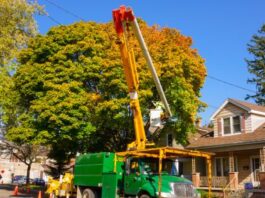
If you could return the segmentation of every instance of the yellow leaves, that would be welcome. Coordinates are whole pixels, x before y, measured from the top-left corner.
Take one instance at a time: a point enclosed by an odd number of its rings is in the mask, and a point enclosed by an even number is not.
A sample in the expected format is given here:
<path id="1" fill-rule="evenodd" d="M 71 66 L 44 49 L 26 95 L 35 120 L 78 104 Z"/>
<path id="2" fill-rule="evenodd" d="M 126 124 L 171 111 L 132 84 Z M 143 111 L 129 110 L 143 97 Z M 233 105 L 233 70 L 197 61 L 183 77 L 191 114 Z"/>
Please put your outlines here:
<path id="1" fill-rule="evenodd" d="M 1 35 L 0 40 L 0 54 L 2 55 L 0 61 L 0 66 L 3 66 L 3 64 L 8 64 L 12 59 L 16 57 L 17 53 L 20 49 L 25 47 L 30 37 L 36 36 L 37 31 L 35 21 L 33 17 L 34 13 L 41 11 L 40 6 L 36 3 L 31 2 L 33 1 L 21 0 L 1 0 L 0 3 L 0 35 Z"/>
<path id="2" fill-rule="evenodd" d="M 101 97 L 101 95 L 96 93 L 90 93 L 92 94 L 88 94 L 88 99 L 89 97 L 92 101 L 92 102 L 96 103 L 96 102 L 100 101 Z"/>

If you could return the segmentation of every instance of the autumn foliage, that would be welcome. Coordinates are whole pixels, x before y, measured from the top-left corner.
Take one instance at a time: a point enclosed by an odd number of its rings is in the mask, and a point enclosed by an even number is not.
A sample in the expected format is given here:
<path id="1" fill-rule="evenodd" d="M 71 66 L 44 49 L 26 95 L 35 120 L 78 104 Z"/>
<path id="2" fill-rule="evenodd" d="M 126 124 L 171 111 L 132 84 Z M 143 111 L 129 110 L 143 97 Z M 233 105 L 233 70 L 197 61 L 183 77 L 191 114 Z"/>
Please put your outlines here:
<path id="1" fill-rule="evenodd" d="M 51 145 L 54 151 L 49 156 L 65 158 L 74 155 L 77 151 L 82 152 L 88 150 L 92 151 L 123 150 L 133 137 L 132 115 L 128 107 L 129 102 L 127 85 L 126 85 L 120 58 L 119 47 L 116 43 L 116 34 L 112 23 L 102 24 L 91 22 L 81 22 L 66 26 L 53 27 L 45 36 L 38 36 L 29 43 L 28 48 L 22 51 L 19 58 L 20 66 L 14 77 L 16 90 L 18 90 L 20 96 L 20 104 L 28 107 L 26 112 L 21 115 L 25 122 L 18 126 L 13 127 L 12 132 L 14 134 L 22 129 L 26 132 L 29 127 L 35 130 L 29 130 L 28 138 L 32 138 L 38 142 Z M 169 28 L 161 28 L 157 26 L 150 27 L 144 21 L 139 21 L 142 32 L 150 52 L 163 87 L 177 121 L 172 128 L 184 141 L 187 132 L 191 131 L 196 114 L 201 104 L 200 99 L 200 90 L 203 85 L 206 73 L 204 61 L 198 54 L 196 50 L 191 48 L 192 44 L 192 38 L 181 35 L 178 30 Z M 154 84 L 141 51 L 135 39 L 132 34 L 130 42 L 135 50 L 135 55 L 140 81 L 139 96 L 144 118 L 148 121 L 149 110 L 159 98 Z"/>

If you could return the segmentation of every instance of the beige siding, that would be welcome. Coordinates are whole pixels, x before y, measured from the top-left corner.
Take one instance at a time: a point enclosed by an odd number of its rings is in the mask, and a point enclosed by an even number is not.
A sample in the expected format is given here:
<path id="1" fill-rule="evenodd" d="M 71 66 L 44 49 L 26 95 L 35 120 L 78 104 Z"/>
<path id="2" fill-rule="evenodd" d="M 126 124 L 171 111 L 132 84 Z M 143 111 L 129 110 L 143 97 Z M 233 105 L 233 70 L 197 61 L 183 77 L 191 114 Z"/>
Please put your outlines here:
<path id="1" fill-rule="evenodd" d="M 243 113 L 247 113 L 246 111 L 230 103 L 229 103 L 215 116 L 214 121 L 214 135 L 215 137 L 218 136 L 218 125 L 217 120 L 221 118 L 233 116 L 238 115 L 242 115 Z M 250 124 L 250 120 L 249 116 L 246 115 L 245 129 L 247 133 L 251 131 Z"/>
<path id="2" fill-rule="evenodd" d="M 238 181 L 240 186 L 243 186 L 244 184 L 244 183 L 252 181 L 251 180 L 251 174 L 250 159 L 249 155 L 244 155 L 246 154 L 241 155 L 239 154 L 237 155 L 238 167 L 238 173 L 239 171 L 238 177 Z"/>
<path id="3" fill-rule="evenodd" d="M 247 182 L 251 182 L 251 172 L 250 157 L 254 155 L 258 155 L 260 151 L 256 150 L 250 150 L 248 151 L 242 151 L 234 152 L 233 156 L 234 154 L 235 159 L 237 162 L 238 180 L 240 188 L 243 188 L 245 183 Z M 215 158 L 218 157 L 229 157 L 229 154 L 227 153 L 217 153 L 212 162 L 213 164 L 213 175 L 215 175 Z"/>
<path id="4" fill-rule="evenodd" d="M 167 134 L 169 133 L 163 133 L 163 135 L 162 133 L 156 143 L 156 146 L 162 147 L 167 146 Z M 173 145 L 172 147 L 178 148 L 182 148 L 184 147 L 178 144 L 177 143 L 175 139 L 174 134 L 173 135 Z"/>
<path id="5" fill-rule="evenodd" d="M 244 119 L 246 119 L 245 124 L 245 132 L 248 133 L 253 132 L 252 126 L 252 122 L 251 115 L 250 114 L 246 114 L 246 118 Z"/>
<path id="6" fill-rule="evenodd" d="M 263 116 L 251 114 L 253 115 L 249 116 L 251 120 L 252 125 L 252 129 L 253 131 L 263 124 L 265 121 L 265 117 Z"/>

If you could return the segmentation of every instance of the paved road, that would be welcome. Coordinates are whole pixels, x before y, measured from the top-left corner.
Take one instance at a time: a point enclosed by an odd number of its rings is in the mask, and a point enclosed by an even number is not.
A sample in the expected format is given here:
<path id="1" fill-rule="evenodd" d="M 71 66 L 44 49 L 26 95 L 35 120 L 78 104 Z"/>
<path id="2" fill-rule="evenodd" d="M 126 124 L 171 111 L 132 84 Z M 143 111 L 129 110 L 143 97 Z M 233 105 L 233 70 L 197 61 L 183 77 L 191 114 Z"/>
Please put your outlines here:
<path id="1" fill-rule="evenodd" d="M 6 184 L 0 184 L 0 198 L 12 198 L 12 197 L 14 190 L 15 186 Z M 37 198 L 38 196 L 38 191 L 34 191 L 30 193 L 24 193 L 19 190 L 18 196 L 14 196 L 16 197 L 25 198 Z M 42 196 L 43 198 L 45 197 L 43 196 Z"/>

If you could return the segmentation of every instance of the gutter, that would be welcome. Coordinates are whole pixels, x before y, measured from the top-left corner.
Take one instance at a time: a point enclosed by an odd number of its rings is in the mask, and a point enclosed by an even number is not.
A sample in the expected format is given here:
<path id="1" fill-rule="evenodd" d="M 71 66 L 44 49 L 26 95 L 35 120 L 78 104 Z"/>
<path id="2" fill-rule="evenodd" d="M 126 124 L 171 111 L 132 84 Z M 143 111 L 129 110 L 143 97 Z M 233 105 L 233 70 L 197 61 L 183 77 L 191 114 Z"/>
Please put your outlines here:
<path id="1" fill-rule="evenodd" d="M 208 146 L 202 146 L 186 147 L 188 149 L 203 149 L 214 148 L 229 147 L 239 145 L 248 145 L 252 144 L 263 143 L 264 145 L 265 141 L 265 140 L 258 140 L 260 141 L 244 142 L 238 142 L 227 144 L 223 144 Z"/>

